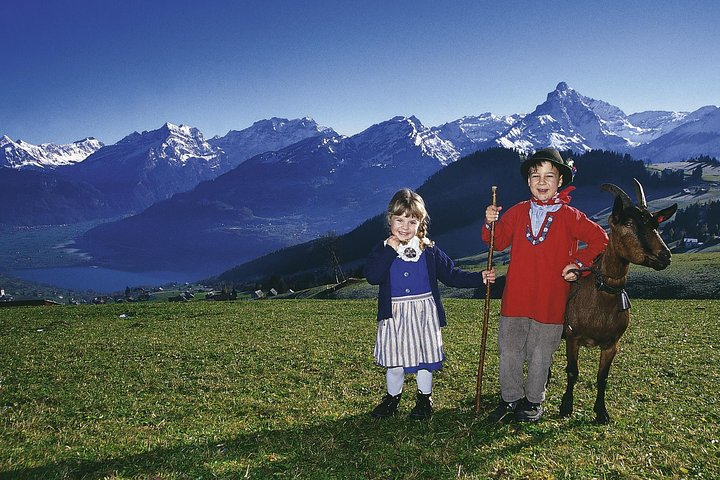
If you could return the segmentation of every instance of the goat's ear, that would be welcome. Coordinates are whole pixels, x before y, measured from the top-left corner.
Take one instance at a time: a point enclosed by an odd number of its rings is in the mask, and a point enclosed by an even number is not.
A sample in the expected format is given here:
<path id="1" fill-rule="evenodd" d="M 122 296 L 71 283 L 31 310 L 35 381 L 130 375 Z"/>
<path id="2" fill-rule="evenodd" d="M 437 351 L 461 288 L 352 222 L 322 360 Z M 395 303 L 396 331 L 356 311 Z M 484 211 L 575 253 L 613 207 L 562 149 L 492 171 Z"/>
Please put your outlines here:
<path id="1" fill-rule="evenodd" d="M 615 224 L 621 223 L 622 214 L 624 210 L 623 201 L 620 196 L 616 196 L 615 199 L 611 216 L 611 222 Z"/>
<path id="2" fill-rule="evenodd" d="M 677 204 L 673 204 L 673 205 L 657 212 L 653 214 L 653 216 L 659 224 L 667 220 L 674 215 L 677 209 Z"/>

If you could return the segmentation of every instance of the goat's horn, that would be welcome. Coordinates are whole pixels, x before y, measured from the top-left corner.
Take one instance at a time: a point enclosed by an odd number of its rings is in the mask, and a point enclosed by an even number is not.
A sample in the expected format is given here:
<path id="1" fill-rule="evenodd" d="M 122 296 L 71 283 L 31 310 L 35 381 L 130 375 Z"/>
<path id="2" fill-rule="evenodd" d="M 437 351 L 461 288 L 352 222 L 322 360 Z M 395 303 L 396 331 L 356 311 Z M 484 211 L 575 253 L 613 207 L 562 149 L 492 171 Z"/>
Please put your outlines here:
<path id="1" fill-rule="evenodd" d="M 643 188 L 639 181 L 638 180 L 634 178 L 634 183 L 635 193 L 638 200 L 639 205 L 644 208 L 647 208 L 647 204 L 646 199 Z"/>
<path id="2" fill-rule="evenodd" d="M 613 194 L 621 198 L 624 207 L 626 208 L 632 205 L 632 201 L 628 195 L 628 194 L 624 192 L 621 188 L 613 184 L 606 183 L 601 185 L 601 189 Z"/>

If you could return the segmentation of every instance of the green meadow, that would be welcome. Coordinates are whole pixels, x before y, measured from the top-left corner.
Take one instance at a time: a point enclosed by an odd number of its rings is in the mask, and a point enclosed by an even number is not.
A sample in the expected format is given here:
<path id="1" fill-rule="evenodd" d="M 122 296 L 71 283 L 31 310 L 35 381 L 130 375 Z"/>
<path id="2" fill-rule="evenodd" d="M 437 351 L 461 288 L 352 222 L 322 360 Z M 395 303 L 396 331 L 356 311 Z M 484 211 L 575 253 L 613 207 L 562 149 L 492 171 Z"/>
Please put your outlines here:
<path id="1" fill-rule="evenodd" d="M 381 422 L 367 415 L 384 393 L 384 371 L 373 365 L 372 350 L 375 332 L 374 300 L 300 300 L 121 304 L 90 306 L 0 308 L 0 478 L 66 479 L 207 479 L 216 478 L 417 479 L 558 478 L 591 479 L 720 478 L 720 371 L 720 300 L 633 300 L 632 321 L 611 371 L 607 399 L 612 422 L 604 427 L 592 423 L 598 350 L 581 350 L 581 377 L 576 388 L 574 416 L 560 419 L 558 408 L 564 388 L 563 346 L 556 354 L 544 417 L 539 423 L 488 425 L 483 418 L 497 401 L 497 351 L 495 339 L 499 302 L 492 300 L 481 414 L 475 414 L 473 407 L 484 301 L 446 298 L 449 324 L 444 330 L 447 358 L 445 368 L 435 376 L 434 395 L 436 413 L 429 422 L 414 422 L 405 418 L 414 401 L 414 378 L 408 378 L 400 416 Z"/>

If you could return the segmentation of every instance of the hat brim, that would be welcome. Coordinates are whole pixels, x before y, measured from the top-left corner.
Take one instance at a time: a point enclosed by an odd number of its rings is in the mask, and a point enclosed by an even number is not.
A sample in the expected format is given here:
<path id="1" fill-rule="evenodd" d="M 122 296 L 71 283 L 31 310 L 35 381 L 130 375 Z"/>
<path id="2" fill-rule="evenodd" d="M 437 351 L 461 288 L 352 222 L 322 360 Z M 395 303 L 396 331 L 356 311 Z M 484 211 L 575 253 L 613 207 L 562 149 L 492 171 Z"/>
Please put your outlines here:
<path id="1" fill-rule="evenodd" d="M 537 159 L 539 158 L 530 158 L 522 163 L 520 168 L 522 177 L 527 180 L 528 178 L 530 165 L 534 164 L 537 162 L 547 161 L 553 164 L 558 170 L 563 179 L 563 185 L 569 185 L 573 180 L 573 173 L 570 167 L 553 159 L 545 158 Z"/>

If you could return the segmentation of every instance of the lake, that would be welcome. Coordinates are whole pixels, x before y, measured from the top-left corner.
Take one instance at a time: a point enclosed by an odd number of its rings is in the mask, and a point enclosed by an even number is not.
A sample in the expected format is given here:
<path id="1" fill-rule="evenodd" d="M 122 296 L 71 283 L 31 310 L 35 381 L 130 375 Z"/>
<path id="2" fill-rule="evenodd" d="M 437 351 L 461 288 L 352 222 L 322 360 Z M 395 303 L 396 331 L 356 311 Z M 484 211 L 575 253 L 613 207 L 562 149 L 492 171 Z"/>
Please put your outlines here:
<path id="1" fill-rule="evenodd" d="M 80 266 L 76 267 L 65 267 L 26 269 L 19 269 L 9 272 L 12 276 L 22 279 L 73 290 L 82 291 L 91 290 L 98 293 L 107 293 L 124 291 L 126 287 L 153 286 L 158 286 L 174 282 L 180 283 L 196 281 L 209 275 L 201 273 L 171 272 L 164 271 L 150 272 L 129 272 L 91 266 Z"/>

